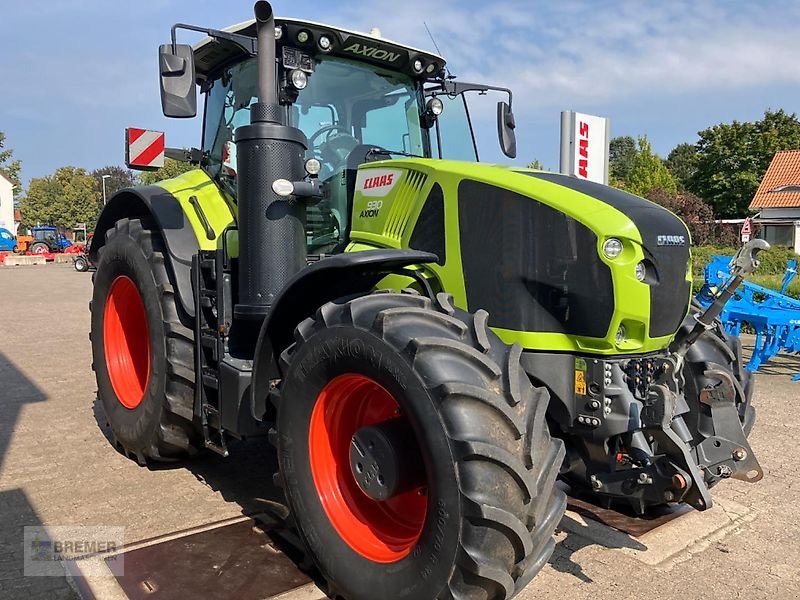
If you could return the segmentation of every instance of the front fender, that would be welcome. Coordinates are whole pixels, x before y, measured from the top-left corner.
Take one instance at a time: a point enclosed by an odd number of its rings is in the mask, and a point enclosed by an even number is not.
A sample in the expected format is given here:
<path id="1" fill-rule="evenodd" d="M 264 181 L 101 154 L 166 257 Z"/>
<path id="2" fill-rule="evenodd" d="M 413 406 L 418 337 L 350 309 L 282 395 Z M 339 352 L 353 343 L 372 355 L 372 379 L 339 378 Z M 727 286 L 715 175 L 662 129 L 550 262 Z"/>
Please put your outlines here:
<path id="1" fill-rule="evenodd" d="M 106 243 L 105 234 L 119 219 L 132 218 L 152 217 L 161 233 L 167 250 L 165 258 L 175 277 L 176 292 L 183 308 L 191 317 L 195 314 L 191 280 L 191 268 L 192 256 L 198 252 L 199 246 L 195 233 L 178 200 L 169 192 L 156 184 L 125 189 L 117 193 L 110 199 L 99 217 L 89 251 L 90 260 L 97 264 L 99 249 Z"/>
<path id="2" fill-rule="evenodd" d="M 426 252 L 410 250 L 382 249 L 340 254 L 325 258 L 307 267 L 292 278 L 280 293 L 262 325 L 255 350 L 251 390 L 251 406 L 254 418 L 261 421 L 266 412 L 271 380 L 280 377 L 277 359 L 282 351 L 292 343 L 294 329 L 302 320 L 313 315 L 317 308 L 330 301 L 350 295 L 368 294 L 387 275 L 409 266 L 437 262 L 437 255 Z"/>

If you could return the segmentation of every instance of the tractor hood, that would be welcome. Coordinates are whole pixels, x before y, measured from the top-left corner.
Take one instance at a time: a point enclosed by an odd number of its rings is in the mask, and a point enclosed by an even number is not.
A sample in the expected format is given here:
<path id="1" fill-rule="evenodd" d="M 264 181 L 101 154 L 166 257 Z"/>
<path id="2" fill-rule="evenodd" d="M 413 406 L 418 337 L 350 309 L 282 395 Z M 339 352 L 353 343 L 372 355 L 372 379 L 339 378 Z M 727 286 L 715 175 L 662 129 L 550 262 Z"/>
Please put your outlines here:
<path id="1" fill-rule="evenodd" d="M 359 168 L 354 194 L 351 251 L 370 246 L 407 247 L 436 253 L 441 260 L 432 269 L 460 306 L 472 311 L 484 309 L 490 313 L 490 325 L 508 342 L 519 342 L 524 348 L 607 354 L 641 354 L 665 349 L 687 313 L 691 287 L 689 233 L 683 221 L 657 204 L 616 189 L 560 174 L 490 165 L 426 159 L 404 159 L 369 163 Z"/>

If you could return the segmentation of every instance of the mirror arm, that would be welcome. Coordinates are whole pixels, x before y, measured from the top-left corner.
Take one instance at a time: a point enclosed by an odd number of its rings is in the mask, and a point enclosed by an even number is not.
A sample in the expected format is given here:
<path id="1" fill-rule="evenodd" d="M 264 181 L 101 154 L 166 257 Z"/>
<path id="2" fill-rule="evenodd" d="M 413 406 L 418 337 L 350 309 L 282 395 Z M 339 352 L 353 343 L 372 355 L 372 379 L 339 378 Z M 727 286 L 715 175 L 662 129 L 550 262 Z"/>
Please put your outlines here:
<path id="1" fill-rule="evenodd" d="M 494 86 L 483 84 L 478 84 L 448 80 L 441 80 L 441 89 L 450 95 L 454 96 L 465 92 L 474 91 L 480 92 L 495 91 L 507 94 L 509 108 L 513 107 L 513 94 L 511 89 L 503 87 Z"/>
<path id="2" fill-rule="evenodd" d="M 176 39 L 176 33 L 177 29 L 181 29 L 203 33 L 214 39 L 229 41 L 237 46 L 245 52 L 252 56 L 257 55 L 257 43 L 255 38 L 214 29 L 199 27 L 187 24 L 177 23 L 172 26 L 171 31 L 171 40 L 173 48 L 173 53 L 175 53 L 177 44 Z"/>
<path id="3" fill-rule="evenodd" d="M 165 156 L 178 161 L 198 165 L 202 164 L 205 157 L 206 153 L 199 149 L 195 148 L 165 148 Z"/>

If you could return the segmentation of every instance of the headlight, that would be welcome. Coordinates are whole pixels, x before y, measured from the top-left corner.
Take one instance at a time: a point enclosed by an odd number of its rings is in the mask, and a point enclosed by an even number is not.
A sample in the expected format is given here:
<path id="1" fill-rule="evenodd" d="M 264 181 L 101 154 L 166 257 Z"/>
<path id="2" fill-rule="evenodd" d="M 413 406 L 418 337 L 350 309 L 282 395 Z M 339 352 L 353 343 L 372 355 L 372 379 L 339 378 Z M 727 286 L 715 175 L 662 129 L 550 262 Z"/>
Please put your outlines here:
<path id="1" fill-rule="evenodd" d="M 283 31 L 282 27 L 276 25 L 275 30 L 275 37 L 276 41 L 281 39 L 283 35 Z"/>
<path id="2" fill-rule="evenodd" d="M 620 325 L 616 333 L 615 338 L 615 342 L 619 345 L 625 341 L 627 337 L 627 333 L 626 329 L 624 325 Z"/>
<path id="3" fill-rule="evenodd" d="M 322 50 L 327 52 L 331 49 L 332 45 L 331 39 L 326 36 L 321 36 L 318 42 L 319 46 Z"/>
<path id="4" fill-rule="evenodd" d="M 421 73 L 422 72 L 424 67 L 423 62 L 419 59 L 415 59 L 412 65 L 413 70 L 417 73 Z"/>
<path id="5" fill-rule="evenodd" d="M 297 35 L 297 41 L 300 43 L 305 43 L 309 40 L 310 36 L 310 35 L 307 31 L 303 30 L 301 30 Z"/>
<path id="6" fill-rule="evenodd" d="M 293 85 L 296 89 L 301 90 L 307 86 L 308 80 L 306 73 L 298 69 L 296 69 L 291 72 L 291 81 Z"/>
<path id="7" fill-rule="evenodd" d="M 604 243 L 602 247 L 603 252 L 606 257 L 610 259 L 615 259 L 621 254 L 623 250 L 623 246 L 622 242 L 618 239 L 614 238 L 608 238 Z"/>
<path id="8" fill-rule="evenodd" d="M 444 109 L 443 102 L 438 97 L 434 97 L 427 101 L 427 107 L 431 114 L 437 116 L 441 115 Z"/>
<path id="9" fill-rule="evenodd" d="M 315 158 L 309 158 L 305 163 L 305 169 L 308 174 L 312 176 L 316 176 L 320 173 L 321 169 L 321 164 L 319 160 Z"/>
<path id="10" fill-rule="evenodd" d="M 642 260 L 642 262 L 637 263 L 635 270 L 635 276 L 638 281 L 642 282 L 645 280 L 647 273 L 647 269 L 645 264 Z"/>

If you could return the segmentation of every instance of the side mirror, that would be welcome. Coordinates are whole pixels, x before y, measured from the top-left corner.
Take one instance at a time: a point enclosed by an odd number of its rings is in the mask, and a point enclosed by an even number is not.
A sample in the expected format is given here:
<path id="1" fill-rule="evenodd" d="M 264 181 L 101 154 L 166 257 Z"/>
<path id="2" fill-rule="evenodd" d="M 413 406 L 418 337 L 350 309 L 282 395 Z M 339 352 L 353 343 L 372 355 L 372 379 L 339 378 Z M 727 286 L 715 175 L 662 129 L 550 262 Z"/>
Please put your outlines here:
<path id="1" fill-rule="evenodd" d="M 159 47 L 160 90 L 163 115 L 168 117 L 181 118 L 190 118 L 197 115 L 196 78 L 193 49 L 190 45 L 180 44 L 176 45 L 166 44 Z"/>
<path id="2" fill-rule="evenodd" d="M 498 102 L 497 109 L 497 125 L 499 142 L 502 150 L 505 155 L 510 158 L 516 158 L 515 119 L 511 108 L 509 104 L 505 102 Z"/>

